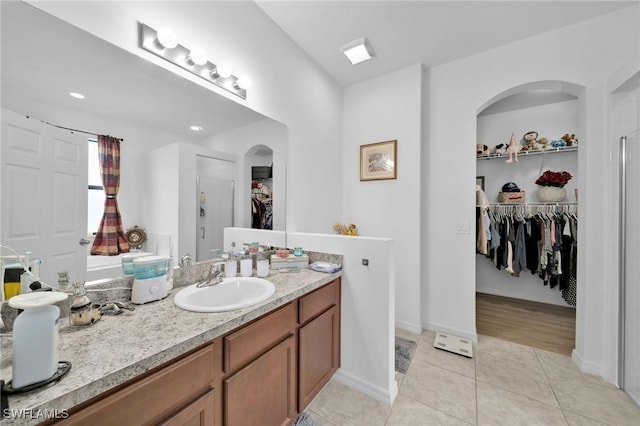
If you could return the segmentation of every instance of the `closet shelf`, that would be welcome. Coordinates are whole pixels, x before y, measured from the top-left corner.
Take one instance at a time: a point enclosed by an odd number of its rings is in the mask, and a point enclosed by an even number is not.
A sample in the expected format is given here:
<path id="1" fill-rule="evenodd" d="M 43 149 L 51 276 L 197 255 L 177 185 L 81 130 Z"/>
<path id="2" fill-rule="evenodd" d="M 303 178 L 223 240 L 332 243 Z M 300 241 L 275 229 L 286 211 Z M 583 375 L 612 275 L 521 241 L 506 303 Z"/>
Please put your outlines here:
<path id="1" fill-rule="evenodd" d="M 537 155 L 550 154 L 554 154 L 564 152 L 572 152 L 578 150 L 578 146 L 571 146 L 573 147 L 552 148 L 545 150 L 526 151 L 522 151 L 518 152 L 518 158 Z M 503 159 L 508 158 L 508 155 L 502 154 L 491 154 L 488 156 L 478 156 L 476 160 L 486 160 Z"/>

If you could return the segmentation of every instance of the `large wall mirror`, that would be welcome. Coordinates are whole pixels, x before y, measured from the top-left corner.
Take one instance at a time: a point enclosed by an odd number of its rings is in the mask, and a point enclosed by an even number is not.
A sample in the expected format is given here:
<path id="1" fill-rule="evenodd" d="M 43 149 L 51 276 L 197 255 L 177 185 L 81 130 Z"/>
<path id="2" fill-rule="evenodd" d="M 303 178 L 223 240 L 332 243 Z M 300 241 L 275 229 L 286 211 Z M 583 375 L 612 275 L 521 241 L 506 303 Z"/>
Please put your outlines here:
<path id="1" fill-rule="evenodd" d="M 178 257 L 188 252 L 195 258 L 200 228 L 200 188 L 211 173 L 197 171 L 223 165 L 225 178 L 233 188 L 232 192 L 218 195 L 214 189 L 206 189 L 208 200 L 233 204 L 224 210 L 233 225 L 250 227 L 250 216 L 245 206 L 250 196 L 250 185 L 245 174 L 245 155 L 256 145 L 266 146 L 273 151 L 274 183 L 273 229 L 284 231 L 286 203 L 285 172 L 287 131 L 285 126 L 230 99 L 128 52 L 23 2 L 0 2 L 1 33 L 2 181 L 0 241 L 22 253 L 30 250 L 33 258 L 42 258 L 41 279 L 55 284 L 58 270 L 72 270 L 72 280 L 88 280 L 122 275 L 119 266 L 97 267 L 100 273 L 86 275 L 88 246 L 79 246 L 79 239 L 87 239 L 87 146 L 97 133 L 121 138 L 121 180 L 118 200 L 125 230 L 136 225 L 144 228 L 148 237 L 144 250 Z M 43 155 L 76 164 L 78 170 L 47 169 L 49 162 Z M 204 236 L 220 236 L 220 231 L 212 220 Z M 84 100 L 69 96 L 72 91 L 84 95 Z M 101 263 L 119 265 L 119 260 L 108 259 Z M 80 131 L 61 130 L 44 122 Z M 46 173 L 54 173 L 55 179 L 42 179 Z M 214 211 L 206 206 L 205 217 Z M 166 203 L 159 207 L 158 198 Z"/>

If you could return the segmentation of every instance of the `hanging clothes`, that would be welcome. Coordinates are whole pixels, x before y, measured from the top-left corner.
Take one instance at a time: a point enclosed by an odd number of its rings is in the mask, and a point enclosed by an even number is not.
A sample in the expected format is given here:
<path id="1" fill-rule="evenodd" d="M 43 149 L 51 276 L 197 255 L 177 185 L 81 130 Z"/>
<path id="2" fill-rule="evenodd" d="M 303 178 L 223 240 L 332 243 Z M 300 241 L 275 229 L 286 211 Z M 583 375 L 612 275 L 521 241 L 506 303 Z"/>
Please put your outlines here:
<path id="1" fill-rule="evenodd" d="M 476 185 L 476 218 L 477 222 L 476 231 L 476 248 L 477 252 L 486 255 L 489 253 L 488 243 L 491 239 L 491 228 L 490 219 L 487 211 L 489 206 L 489 202 L 487 196 L 479 185 Z"/>
<path id="2" fill-rule="evenodd" d="M 528 270 L 531 274 L 540 277 L 543 286 L 560 291 L 564 300 L 571 306 L 575 306 L 577 289 L 577 213 L 569 213 L 561 210 L 567 206 L 517 206 L 493 205 L 482 212 L 478 206 L 478 252 L 485 242 L 488 255 L 498 270 L 504 270 L 515 277 Z M 488 212 L 486 221 L 482 218 L 484 212 Z M 538 208 L 546 211 L 532 211 Z"/>

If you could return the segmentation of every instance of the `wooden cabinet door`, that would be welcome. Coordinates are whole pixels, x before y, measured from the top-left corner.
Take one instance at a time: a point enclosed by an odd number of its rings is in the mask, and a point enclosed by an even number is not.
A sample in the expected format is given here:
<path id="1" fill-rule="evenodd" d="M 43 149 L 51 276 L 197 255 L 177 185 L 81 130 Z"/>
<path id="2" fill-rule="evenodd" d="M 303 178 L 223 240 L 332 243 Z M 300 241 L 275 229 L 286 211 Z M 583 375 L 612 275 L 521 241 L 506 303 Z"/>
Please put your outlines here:
<path id="1" fill-rule="evenodd" d="M 211 390 L 187 406 L 165 421 L 160 424 L 163 426 L 215 426 L 214 417 L 215 407 L 214 390 Z"/>
<path id="2" fill-rule="evenodd" d="M 330 309 L 299 329 L 299 346 L 298 350 L 299 362 L 299 390 L 298 410 L 302 412 L 315 396 L 328 381 L 340 365 L 340 332 L 339 309 L 337 305 Z"/>
<path id="3" fill-rule="evenodd" d="M 290 424 L 297 418 L 296 401 L 296 339 L 294 334 L 230 377 L 224 380 L 224 425 L 229 426 L 273 426 Z"/>

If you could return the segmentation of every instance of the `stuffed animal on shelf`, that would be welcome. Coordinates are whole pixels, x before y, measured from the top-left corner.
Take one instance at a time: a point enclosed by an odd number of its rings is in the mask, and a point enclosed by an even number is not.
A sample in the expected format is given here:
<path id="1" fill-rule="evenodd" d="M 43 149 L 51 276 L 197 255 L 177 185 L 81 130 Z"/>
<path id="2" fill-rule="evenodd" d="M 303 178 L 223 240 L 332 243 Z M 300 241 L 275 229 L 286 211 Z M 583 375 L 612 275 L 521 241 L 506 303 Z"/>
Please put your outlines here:
<path id="1" fill-rule="evenodd" d="M 513 161 L 518 162 L 518 153 L 520 149 L 520 145 L 516 142 L 515 133 L 512 133 L 512 134 L 509 145 L 506 151 L 509 156 L 509 158 L 504 162 L 507 163 L 512 163 Z"/>
<path id="2" fill-rule="evenodd" d="M 483 144 L 476 144 L 476 151 L 477 157 L 487 156 L 490 154 L 488 146 Z"/>
<path id="3" fill-rule="evenodd" d="M 537 142 L 538 145 L 540 150 L 546 150 L 550 149 L 550 147 L 548 139 L 545 137 L 541 137 Z"/>
<path id="4" fill-rule="evenodd" d="M 567 147 L 571 146 L 575 146 L 578 145 L 578 140 L 575 134 L 564 134 L 561 139 L 565 142 Z"/>
<path id="5" fill-rule="evenodd" d="M 537 142 L 538 136 L 538 132 L 534 131 L 530 131 L 526 133 L 525 133 L 523 137 L 524 143 L 522 147 L 523 150 L 529 150 L 527 151 L 535 150 L 539 148 L 539 146 Z"/>
<path id="6" fill-rule="evenodd" d="M 502 143 L 497 145 L 493 148 L 493 152 L 494 152 L 498 155 L 505 155 L 508 147 L 508 145 L 504 143 Z"/>
<path id="7" fill-rule="evenodd" d="M 556 148 L 561 148 L 567 146 L 567 143 L 562 139 L 558 140 L 555 140 L 551 142 L 551 147 Z"/>

